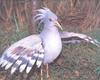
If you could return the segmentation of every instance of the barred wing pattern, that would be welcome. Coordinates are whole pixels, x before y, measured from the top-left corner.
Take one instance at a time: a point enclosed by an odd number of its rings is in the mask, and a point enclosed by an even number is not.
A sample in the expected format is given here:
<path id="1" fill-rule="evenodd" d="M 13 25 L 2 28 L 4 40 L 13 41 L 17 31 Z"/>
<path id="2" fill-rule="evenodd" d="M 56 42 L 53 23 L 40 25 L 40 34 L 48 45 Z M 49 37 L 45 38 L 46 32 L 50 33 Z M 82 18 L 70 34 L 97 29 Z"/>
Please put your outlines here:
<path id="1" fill-rule="evenodd" d="M 11 66 L 11 74 L 13 74 L 16 70 L 20 70 L 18 71 L 23 72 L 26 68 L 26 73 L 29 73 L 33 66 L 33 65 L 37 64 L 35 65 L 39 68 L 41 65 L 43 61 L 44 57 L 44 51 L 43 47 L 42 42 L 39 36 L 35 35 L 34 35 L 27 37 L 17 42 L 7 49 L 2 56 L 0 60 L 0 63 L 1 67 L 5 67 L 6 70 L 10 68 Z"/>
<path id="2" fill-rule="evenodd" d="M 91 37 L 84 34 L 77 33 L 71 32 L 64 32 L 60 33 L 60 34 L 62 41 L 62 43 L 67 44 L 74 44 L 84 42 L 90 43 L 95 45 L 98 46 L 100 45 L 100 42 L 95 39 L 91 38 Z"/>

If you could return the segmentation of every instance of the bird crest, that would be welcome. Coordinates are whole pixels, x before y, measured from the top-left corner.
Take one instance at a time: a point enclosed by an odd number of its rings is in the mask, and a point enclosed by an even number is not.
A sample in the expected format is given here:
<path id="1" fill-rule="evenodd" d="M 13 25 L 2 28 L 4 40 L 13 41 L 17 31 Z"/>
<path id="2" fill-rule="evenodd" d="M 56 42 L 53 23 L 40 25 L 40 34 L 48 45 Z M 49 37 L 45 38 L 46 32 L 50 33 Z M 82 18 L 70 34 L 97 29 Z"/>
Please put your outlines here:
<path id="1" fill-rule="evenodd" d="M 39 23 L 42 23 L 46 21 L 46 20 L 53 19 L 57 20 L 57 16 L 49 9 L 44 7 L 41 9 L 39 9 L 35 11 L 39 13 L 35 15 L 37 16 L 34 16 L 35 21 L 39 21 Z"/>

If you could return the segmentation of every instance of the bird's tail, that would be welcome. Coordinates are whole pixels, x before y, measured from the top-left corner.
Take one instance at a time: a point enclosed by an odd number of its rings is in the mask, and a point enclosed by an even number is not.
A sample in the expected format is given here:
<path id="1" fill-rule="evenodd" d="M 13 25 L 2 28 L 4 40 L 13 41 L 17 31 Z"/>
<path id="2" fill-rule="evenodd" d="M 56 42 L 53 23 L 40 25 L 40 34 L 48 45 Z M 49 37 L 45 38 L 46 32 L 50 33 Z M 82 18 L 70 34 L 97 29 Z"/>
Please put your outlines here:
<path id="1" fill-rule="evenodd" d="M 74 44 L 78 43 L 85 42 L 93 44 L 97 46 L 100 46 L 100 42 L 95 39 L 91 38 L 91 37 L 84 34 L 77 33 L 71 32 L 63 32 L 59 35 L 61 35 L 61 39 L 64 44 Z"/>

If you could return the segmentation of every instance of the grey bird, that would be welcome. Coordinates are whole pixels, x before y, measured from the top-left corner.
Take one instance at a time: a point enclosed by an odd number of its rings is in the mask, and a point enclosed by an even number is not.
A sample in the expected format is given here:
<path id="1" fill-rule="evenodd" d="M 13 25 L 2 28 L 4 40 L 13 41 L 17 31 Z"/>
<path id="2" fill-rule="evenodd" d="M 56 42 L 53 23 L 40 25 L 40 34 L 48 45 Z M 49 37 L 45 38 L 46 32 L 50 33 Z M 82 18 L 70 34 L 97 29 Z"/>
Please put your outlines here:
<path id="1" fill-rule="evenodd" d="M 43 62 L 43 64 L 47 64 L 52 62 L 58 57 L 60 53 L 62 48 L 62 44 L 60 35 L 58 29 L 58 28 L 62 29 L 60 25 L 57 21 L 57 16 L 47 8 L 45 8 L 37 10 L 38 14 L 34 17 L 36 21 L 39 21 L 39 23 L 43 23 L 44 25 L 44 27 L 41 33 L 39 34 L 35 34 L 27 37 L 13 44 L 7 49 L 4 52 L 0 60 L 1 67 L 5 67 L 6 70 L 10 68 L 11 66 L 11 74 L 12 74 L 17 70 L 19 70 L 21 72 L 25 70 L 26 68 L 26 73 L 29 73 L 31 69 L 34 66 L 32 65 L 36 65 L 39 68 Z"/>
<path id="2" fill-rule="evenodd" d="M 62 48 L 62 43 L 68 44 L 69 43 L 80 43 L 82 41 L 88 42 L 94 44 L 98 46 L 98 42 L 99 43 L 97 40 L 93 39 L 90 37 L 83 34 L 76 33 L 70 32 L 61 32 L 60 34 L 59 29 L 63 30 L 60 24 L 58 23 L 57 18 L 57 17 L 50 9 L 46 8 L 42 8 L 42 9 L 35 10 L 38 12 L 34 18 L 36 22 L 37 20 L 41 26 L 42 22 L 43 24 L 43 30 L 39 33 L 41 34 L 36 34 L 28 36 L 29 37 L 24 38 L 13 44 L 8 48 L 5 50 L 0 59 L 0 63 L 1 67 L 5 67 L 5 71 L 6 70 L 10 68 L 11 68 L 11 74 L 13 74 L 17 69 L 20 72 L 26 71 L 26 73 L 29 73 L 33 66 L 36 65 L 38 69 L 43 64 L 48 64 L 52 62 L 60 55 Z"/>

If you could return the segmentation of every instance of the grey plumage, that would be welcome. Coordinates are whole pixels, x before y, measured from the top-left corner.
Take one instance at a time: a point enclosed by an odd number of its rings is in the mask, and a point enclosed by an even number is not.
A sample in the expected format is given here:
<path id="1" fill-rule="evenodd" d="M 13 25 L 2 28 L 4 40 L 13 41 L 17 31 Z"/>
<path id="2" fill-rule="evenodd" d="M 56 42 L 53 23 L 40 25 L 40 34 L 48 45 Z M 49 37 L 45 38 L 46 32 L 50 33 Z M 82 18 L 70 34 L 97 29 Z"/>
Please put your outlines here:
<path id="1" fill-rule="evenodd" d="M 42 32 L 40 34 L 32 35 L 21 40 L 13 44 L 7 49 L 4 52 L 0 60 L 0 63 L 3 68 L 4 66 L 6 70 L 10 68 L 11 66 L 11 74 L 12 74 L 17 70 L 19 70 L 21 72 L 25 70 L 26 68 L 26 73 L 29 73 L 32 67 L 35 65 L 39 68 L 43 62 L 45 65 L 45 63 L 52 62 L 60 53 L 62 45 L 61 44 L 61 39 L 58 31 L 57 26 L 60 26 L 57 21 L 57 16 L 47 8 L 45 8 L 37 10 L 38 14 L 33 18 L 37 21 L 39 21 L 40 25 L 42 23 L 44 23 L 44 28 Z M 50 56 L 50 52 L 51 50 L 51 59 L 46 59 Z M 53 43 L 58 42 L 55 44 Z M 52 54 L 55 54 L 55 56 L 53 55 Z M 56 35 L 56 39 L 55 37 Z M 58 49 L 60 50 L 57 50 Z"/>
<path id="2" fill-rule="evenodd" d="M 84 34 L 79 33 L 69 32 L 63 31 L 65 32 L 61 32 L 60 35 L 63 43 L 66 44 L 74 44 L 84 42 L 90 43 L 97 46 L 98 48 L 100 46 L 100 42 L 95 39 L 91 38 L 91 37 Z"/>

